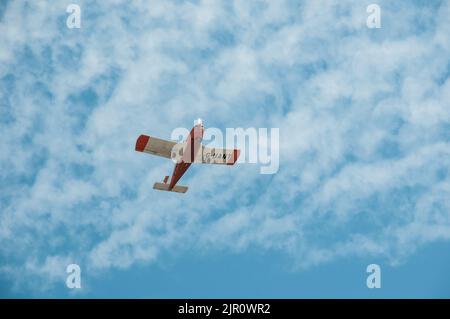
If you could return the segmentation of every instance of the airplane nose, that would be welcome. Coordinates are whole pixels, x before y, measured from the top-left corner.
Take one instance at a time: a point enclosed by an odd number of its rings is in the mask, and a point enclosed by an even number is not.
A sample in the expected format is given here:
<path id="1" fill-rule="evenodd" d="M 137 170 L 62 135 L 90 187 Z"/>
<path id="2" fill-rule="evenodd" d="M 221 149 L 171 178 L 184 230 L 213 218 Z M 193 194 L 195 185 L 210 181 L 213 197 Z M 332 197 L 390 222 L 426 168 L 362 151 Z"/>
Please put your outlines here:
<path id="1" fill-rule="evenodd" d="M 203 123 L 201 118 L 198 118 L 196 122 L 196 125 L 199 125 L 203 127 Z"/>

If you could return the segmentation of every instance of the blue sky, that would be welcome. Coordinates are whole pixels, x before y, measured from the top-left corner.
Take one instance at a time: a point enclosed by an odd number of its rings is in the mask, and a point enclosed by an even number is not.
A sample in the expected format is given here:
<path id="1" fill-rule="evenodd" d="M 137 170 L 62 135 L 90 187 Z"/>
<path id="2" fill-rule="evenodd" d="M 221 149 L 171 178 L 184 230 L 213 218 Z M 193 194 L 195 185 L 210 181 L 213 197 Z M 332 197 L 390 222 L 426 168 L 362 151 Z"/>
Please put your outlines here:
<path id="1" fill-rule="evenodd" d="M 66 28 L 67 3 L 2 1 L 0 9 L 0 297 L 450 297 L 450 284 L 445 270 L 449 266 L 450 230 L 450 38 L 449 1 L 380 1 L 382 29 L 369 29 L 366 25 L 368 1 L 136 1 L 131 4 L 120 0 L 107 2 L 77 1 L 81 8 L 81 29 Z M 275 175 L 261 175 L 257 164 L 243 164 L 232 167 L 192 167 L 183 180 L 191 189 L 184 195 L 153 191 L 152 185 L 172 170 L 172 162 L 134 152 L 135 139 L 142 133 L 167 139 L 175 127 L 189 127 L 200 116 L 208 127 L 280 128 L 280 169 Z M 78 263 L 82 270 L 82 289 L 70 290 L 65 285 L 67 264 Z M 366 265 L 378 263 L 382 270 L 382 289 L 366 288 Z"/>

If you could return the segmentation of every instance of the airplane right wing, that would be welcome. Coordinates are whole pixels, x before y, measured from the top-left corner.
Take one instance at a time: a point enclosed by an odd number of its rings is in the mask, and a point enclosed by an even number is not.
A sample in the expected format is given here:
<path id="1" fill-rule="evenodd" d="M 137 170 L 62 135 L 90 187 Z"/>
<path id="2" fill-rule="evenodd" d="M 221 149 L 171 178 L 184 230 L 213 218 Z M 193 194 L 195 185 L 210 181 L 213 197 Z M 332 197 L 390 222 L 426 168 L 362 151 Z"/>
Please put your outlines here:
<path id="1" fill-rule="evenodd" d="M 212 148 L 204 146 L 203 145 L 202 152 L 199 152 L 200 156 L 202 157 L 200 162 L 206 164 L 219 164 L 234 165 L 238 159 L 240 153 L 240 149 L 234 149 Z"/>
<path id="2" fill-rule="evenodd" d="M 172 148 L 178 143 L 171 141 L 165 140 L 145 135 L 140 135 L 136 142 L 135 151 L 143 152 L 171 159 Z"/>

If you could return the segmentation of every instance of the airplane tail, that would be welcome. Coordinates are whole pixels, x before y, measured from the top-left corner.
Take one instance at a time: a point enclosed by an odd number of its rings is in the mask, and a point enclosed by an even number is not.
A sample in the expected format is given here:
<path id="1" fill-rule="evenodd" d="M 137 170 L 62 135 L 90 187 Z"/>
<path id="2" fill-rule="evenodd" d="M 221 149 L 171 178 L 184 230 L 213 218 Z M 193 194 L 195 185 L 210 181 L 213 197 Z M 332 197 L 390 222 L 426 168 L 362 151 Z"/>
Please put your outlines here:
<path id="1" fill-rule="evenodd" d="M 169 184 L 167 183 L 160 183 L 156 182 L 155 184 L 154 182 L 153 188 L 159 190 L 169 191 L 181 193 L 186 193 L 188 189 L 188 187 L 186 186 L 175 185 L 170 191 L 169 188 Z"/>

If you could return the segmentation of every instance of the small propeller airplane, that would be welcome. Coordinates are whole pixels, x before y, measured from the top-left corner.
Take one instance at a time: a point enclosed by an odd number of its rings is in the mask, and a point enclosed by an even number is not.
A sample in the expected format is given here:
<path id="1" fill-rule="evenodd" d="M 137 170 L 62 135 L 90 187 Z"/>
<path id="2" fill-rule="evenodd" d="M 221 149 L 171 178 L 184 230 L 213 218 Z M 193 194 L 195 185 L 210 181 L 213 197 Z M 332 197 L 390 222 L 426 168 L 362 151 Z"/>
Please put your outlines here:
<path id="1" fill-rule="evenodd" d="M 189 188 L 186 186 L 177 185 L 177 183 L 187 170 L 192 163 L 215 164 L 222 164 L 231 165 L 235 164 L 240 154 L 240 149 L 231 149 L 213 148 L 207 147 L 201 144 L 204 132 L 204 127 L 201 119 L 198 119 L 195 124 L 190 133 L 185 141 L 178 143 L 145 135 L 140 135 L 136 142 L 135 150 L 139 152 L 143 152 L 171 159 L 176 163 L 169 183 L 169 176 L 165 176 L 162 183 L 156 182 L 153 187 L 154 189 L 181 193 L 185 193 Z"/>

